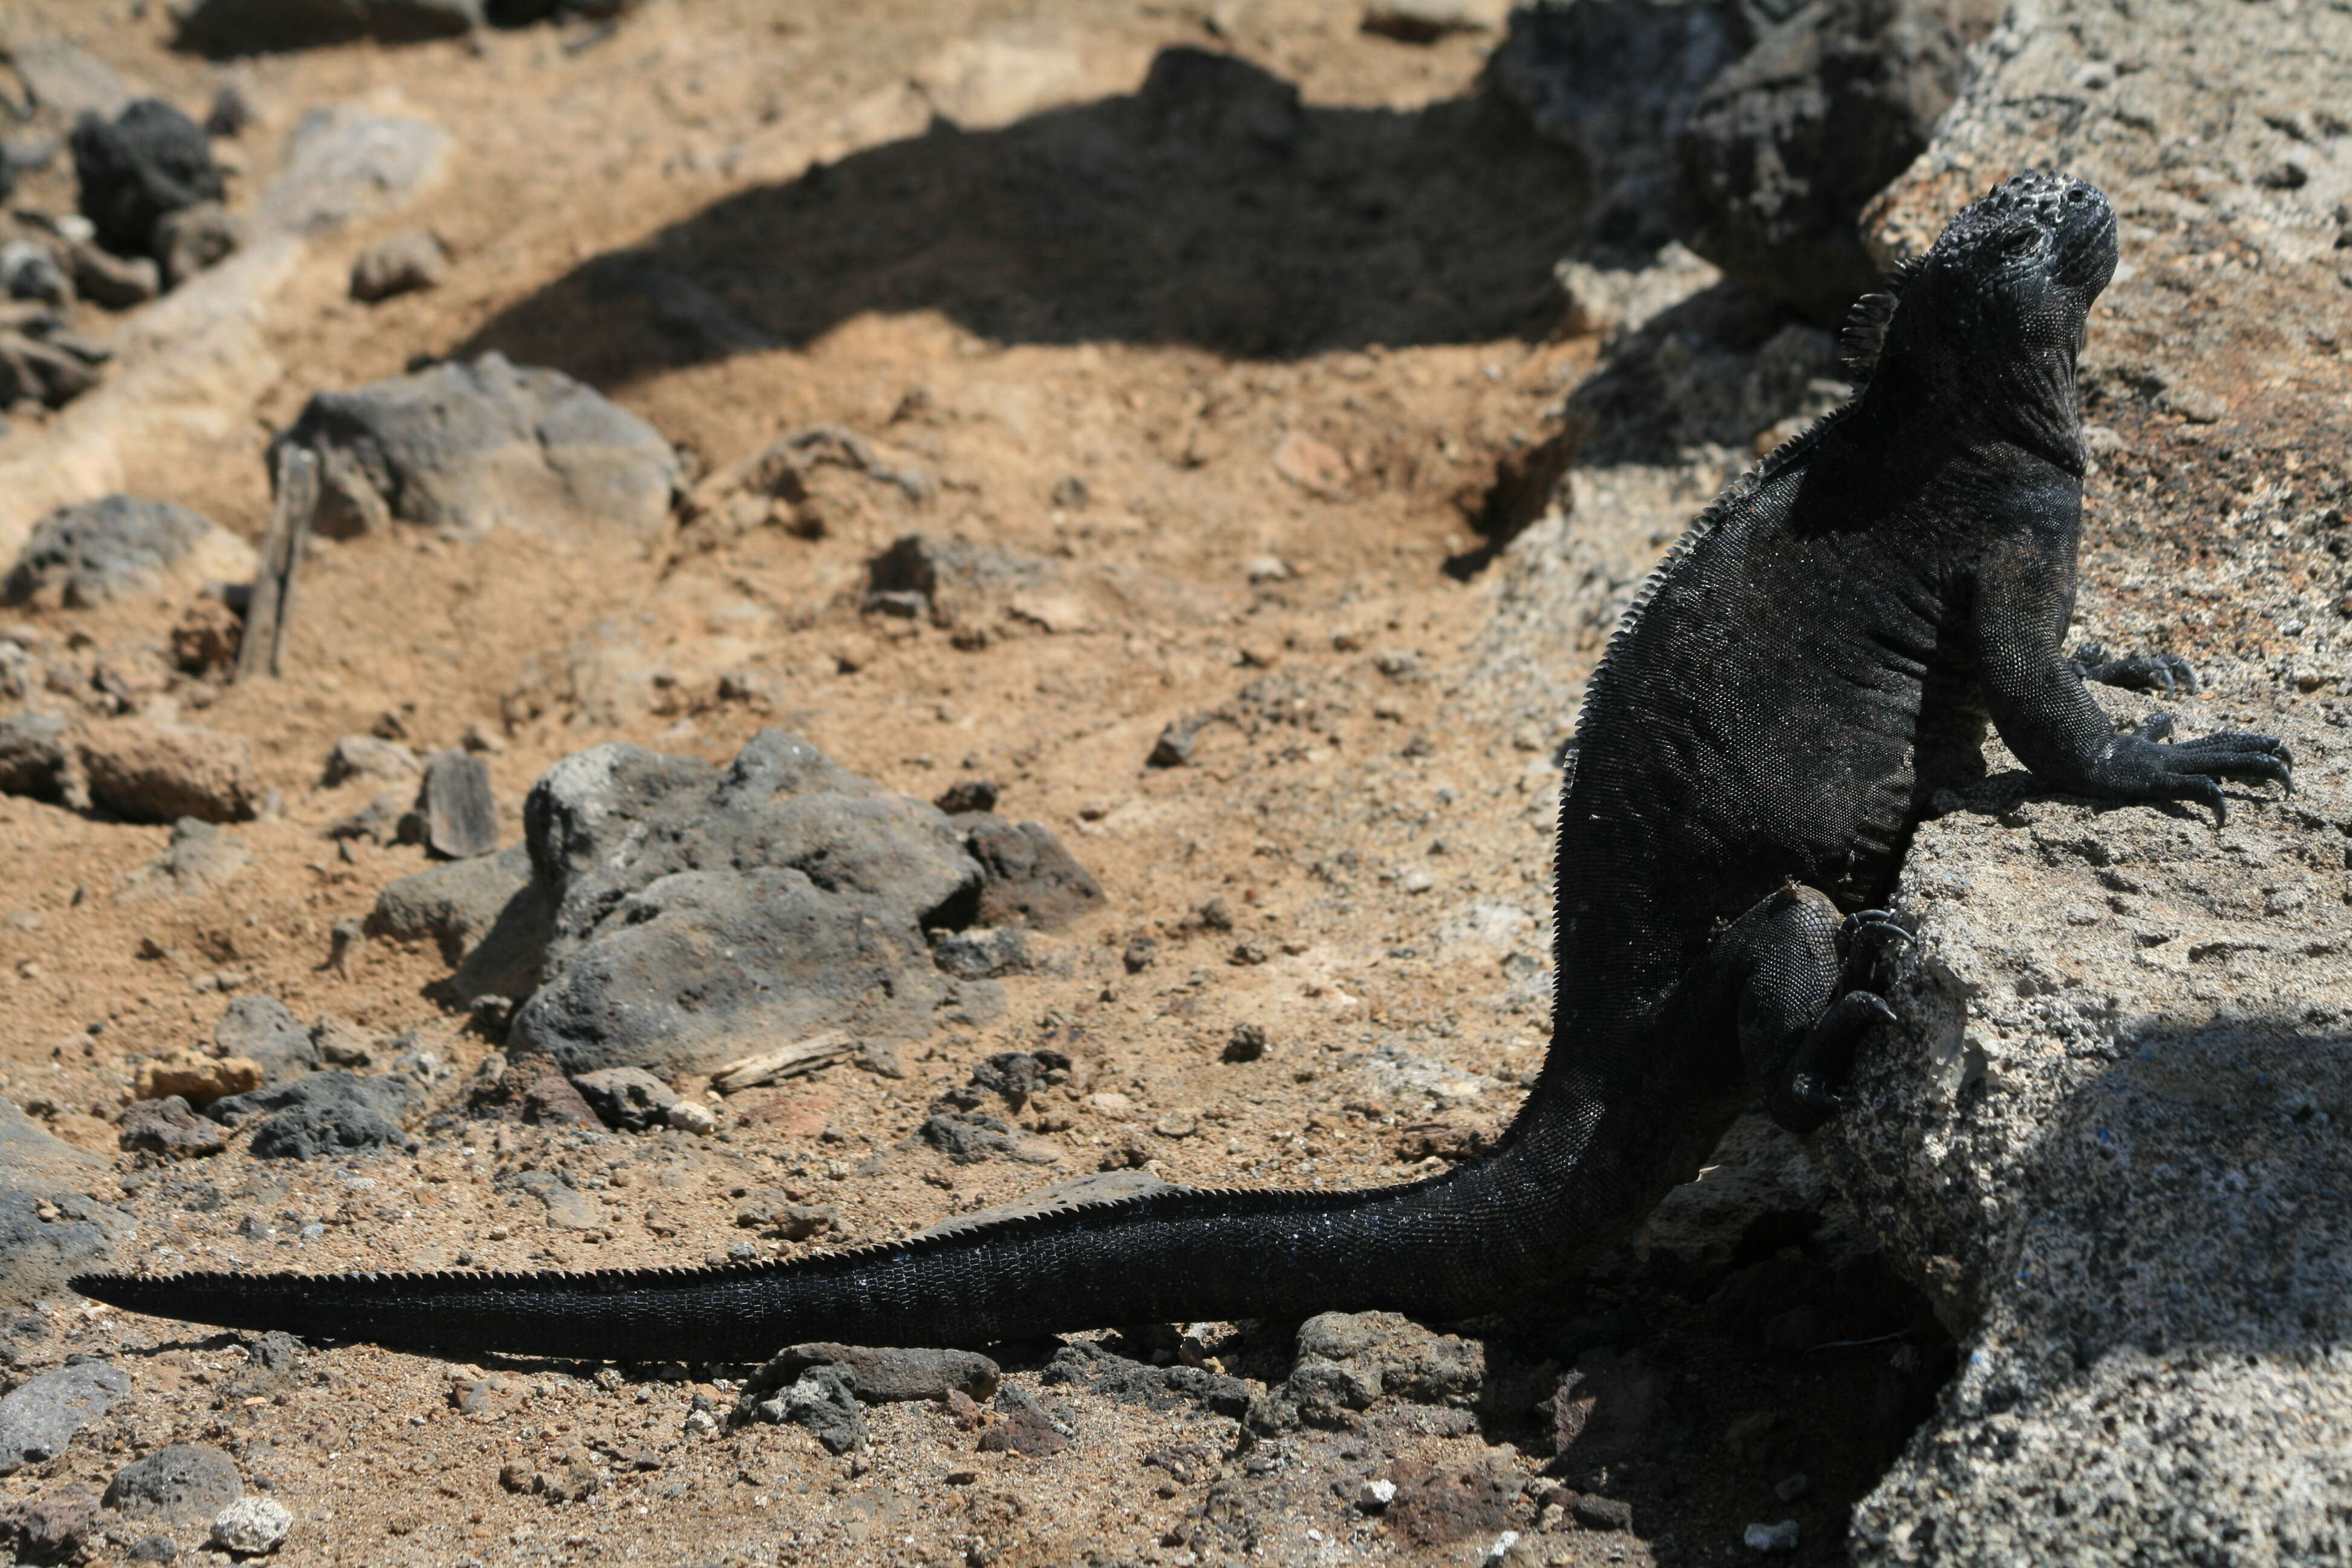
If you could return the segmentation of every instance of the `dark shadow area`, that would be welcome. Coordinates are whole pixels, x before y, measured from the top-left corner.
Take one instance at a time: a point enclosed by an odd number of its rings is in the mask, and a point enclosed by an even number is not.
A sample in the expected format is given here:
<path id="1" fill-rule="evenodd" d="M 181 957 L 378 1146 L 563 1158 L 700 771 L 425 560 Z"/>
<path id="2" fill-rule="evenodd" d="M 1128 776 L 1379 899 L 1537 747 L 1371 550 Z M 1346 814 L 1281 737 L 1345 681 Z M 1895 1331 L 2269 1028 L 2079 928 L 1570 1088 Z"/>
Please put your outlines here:
<path id="1" fill-rule="evenodd" d="M 1241 60 L 1192 48 L 1162 51 L 1138 93 L 1041 114 L 1001 131 L 966 133 L 948 125 L 720 201 L 642 246 L 593 258 L 497 317 L 454 353 L 497 351 L 608 386 L 646 374 L 768 346 L 804 344 L 859 313 L 939 310 L 976 333 L 1006 343 L 1182 342 L 1235 356 L 1278 358 L 1338 349 L 1543 336 L 1562 309 L 1551 268 L 1577 242 L 1583 182 L 1573 155 L 1538 142 L 1514 109 L 1481 95 L 1408 111 L 1304 107 L 1294 87 Z"/>

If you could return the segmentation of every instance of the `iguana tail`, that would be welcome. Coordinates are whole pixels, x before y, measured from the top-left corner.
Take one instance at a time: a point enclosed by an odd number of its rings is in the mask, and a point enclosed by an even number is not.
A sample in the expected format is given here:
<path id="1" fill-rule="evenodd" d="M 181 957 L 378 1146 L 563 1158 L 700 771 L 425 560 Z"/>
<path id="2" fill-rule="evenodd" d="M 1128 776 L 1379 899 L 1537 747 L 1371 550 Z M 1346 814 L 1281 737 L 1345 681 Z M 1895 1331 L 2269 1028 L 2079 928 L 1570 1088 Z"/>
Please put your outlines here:
<path id="1" fill-rule="evenodd" d="M 1490 1311 L 1541 1286 L 1624 1232 L 1659 1194 L 1633 1193 L 1625 1138 L 1599 1136 L 1601 1115 L 1564 1116 L 1556 1105 L 1541 1116 L 1524 1114 L 1495 1152 L 1423 1182 L 1353 1191 L 1175 1190 L 1018 1217 L 945 1234 L 770 1263 L 698 1269 L 606 1270 L 603 1272 L 86 1275 L 71 1281 L 80 1294 L 141 1312 L 232 1327 L 404 1346 L 620 1361 L 763 1359 L 783 1345 L 824 1338 L 875 1344 L 965 1345 L 1132 1322 L 1297 1316 L 1334 1310 L 1392 1309 L 1439 1320 Z"/>

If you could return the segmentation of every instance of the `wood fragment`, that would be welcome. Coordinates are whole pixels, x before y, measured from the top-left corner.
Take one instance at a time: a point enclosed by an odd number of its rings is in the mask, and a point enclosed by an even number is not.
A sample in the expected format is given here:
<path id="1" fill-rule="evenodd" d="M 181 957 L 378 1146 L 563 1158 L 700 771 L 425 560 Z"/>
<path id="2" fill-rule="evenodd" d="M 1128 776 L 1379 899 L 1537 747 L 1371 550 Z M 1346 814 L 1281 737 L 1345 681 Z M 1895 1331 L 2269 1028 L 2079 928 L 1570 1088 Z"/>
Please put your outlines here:
<path id="1" fill-rule="evenodd" d="M 728 1093 L 807 1074 L 850 1058 L 858 1047 L 845 1034 L 828 1031 L 794 1043 L 749 1055 L 726 1064 L 713 1075 L 712 1087 L 718 1092 Z"/>
<path id="2" fill-rule="evenodd" d="M 315 452 L 289 444 L 279 448 L 276 461 L 275 502 L 257 571 L 239 649 L 236 679 L 240 684 L 260 675 L 281 676 L 284 652 L 308 531 L 319 500 L 319 463 Z"/>

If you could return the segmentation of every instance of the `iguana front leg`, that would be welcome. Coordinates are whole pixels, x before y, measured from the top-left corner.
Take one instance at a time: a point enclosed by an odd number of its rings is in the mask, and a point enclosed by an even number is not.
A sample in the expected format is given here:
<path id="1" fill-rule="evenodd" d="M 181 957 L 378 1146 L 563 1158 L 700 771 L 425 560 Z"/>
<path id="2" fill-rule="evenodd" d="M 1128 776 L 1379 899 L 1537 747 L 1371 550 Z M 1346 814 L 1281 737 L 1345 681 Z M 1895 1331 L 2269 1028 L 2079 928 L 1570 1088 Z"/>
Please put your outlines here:
<path id="1" fill-rule="evenodd" d="M 2177 744 L 2165 743 L 2174 726 L 2169 714 L 2158 714 L 2129 732 L 2119 732 L 2084 686 L 2084 668 L 2060 652 L 2072 580 L 2072 547 L 2057 552 L 2044 541 L 2022 538 L 1984 561 L 1976 578 L 1970 629 L 1990 710 L 2002 739 L 2039 779 L 2069 792 L 2133 800 L 2187 800 L 2210 805 L 2218 824 L 2226 822 L 2226 805 L 2219 779 L 2272 780 L 2292 790 L 2292 755 L 2276 737 L 2231 731 Z"/>

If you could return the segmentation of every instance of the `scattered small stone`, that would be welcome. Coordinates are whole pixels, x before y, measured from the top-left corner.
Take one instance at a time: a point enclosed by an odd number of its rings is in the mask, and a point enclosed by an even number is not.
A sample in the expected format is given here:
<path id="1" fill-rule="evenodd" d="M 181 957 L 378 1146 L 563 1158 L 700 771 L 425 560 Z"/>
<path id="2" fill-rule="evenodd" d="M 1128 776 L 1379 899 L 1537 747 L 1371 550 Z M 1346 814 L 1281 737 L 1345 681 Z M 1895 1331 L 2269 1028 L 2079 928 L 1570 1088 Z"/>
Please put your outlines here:
<path id="1" fill-rule="evenodd" d="M 1009 1405 L 1003 1394 L 1015 1392 L 1009 1388 L 1000 1393 L 997 1406 L 1003 1417 L 983 1432 L 976 1447 L 982 1452 L 1008 1452 L 1040 1458 L 1068 1448 L 1071 1436 L 1030 1398 Z"/>
<path id="2" fill-rule="evenodd" d="M 383 1048 L 381 1039 L 373 1033 L 335 1015 L 322 1015 L 311 1027 L 310 1037 L 319 1060 L 325 1066 L 361 1069 L 373 1066 Z"/>
<path id="3" fill-rule="evenodd" d="M 1633 1527 L 1633 1510 L 1630 1503 L 1621 1500 L 1586 1494 L 1574 1497 L 1569 1503 L 1569 1513 L 1583 1527 L 1596 1531 L 1630 1531 Z"/>
<path id="4" fill-rule="evenodd" d="M 58 1457 L 81 1426 L 103 1415 L 131 1389 L 129 1374 L 107 1362 L 87 1361 L 38 1375 L 0 1398 L 0 1477 Z"/>
<path id="5" fill-rule="evenodd" d="M 252 550 L 203 514 L 176 504 L 118 492 L 94 500 L 58 507 L 39 518 L 0 589 L 6 601 L 88 608 L 161 589 L 173 569 L 186 562 L 194 572 L 223 578 L 249 576 L 254 562 Z"/>
<path id="6" fill-rule="evenodd" d="M 349 287 L 352 299 L 373 303 L 404 293 L 435 289 L 446 279 L 449 268 L 448 250 L 437 236 L 426 231 L 412 230 L 395 234 L 365 248 L 353 262 Z"/>
<path id="7" fill-rule="evenodd" d="M 280 1085 L 218 1100 L 205 1110 L 209 1118 L 233 1127 L 258 1116 L 247 1151 L 256 1158 L 288 1158 L 300 1161 L 378 1148 L 407 1146 L 409 1141 L 397 1123 L 412 1106 L 418 1091 L 404 1079 L 360 1076 L 339 1069 L 327 1069 Z"/>
<path id="8" fill-rule="evenodd" d="M 1247 568 L 1248 580 L 1255 585 L 1288 581 L 1294 574 L 1290 565 L 1280 558 L 1273 556 L 1260 556 L 1250 560 Z"/>
<path id="9" fill-rule="evenodd" d="M 479 756 L 458 750 L 444 750 L 426 758 L 417 807 L 425 820 L 425 842 L 432 851 L 451 859 L 464 859 L 492 853 L 498 848 L 499 821 L 488 763 Z"/>
<path id="10" fill-rule="evenodd" d="M 1129 942 L 1122 953 L 1122 963 L 1128 973 L 1139 973 L 1157 961 L 1159 946 L 1157 940 L 1148 935 L 1139 935 Z"/>
<path id="11" fill-rule="evenodd" d="M 719 1124 L 718 1115 L 711 1108 L 698 1101 L 681 1099 L 666 1108 L 665 1116 L 667 1125 L 674 1129 L 698 1136 L 709 1136 L 717 1132 Z"/>
<path id="12" fill-rule="evenodd" d="M 1052 505 L 1066 510 L 1083 510 L 1089 503 L 1091 497 L 1090 488 L 1083 478 L 1076 475 L 1066 475 L 1056 482 L 1051 495 Z"/>
<path id="13" fill-rule="evenodd" d="M 1265 1056 L 1268 1044 L 1267 1032 L 1262 1025 L 1249 1022 L 1235 1025 L 1221 1055 L 1221 1059 L 1231 1064 L 1258 1060 Z"/>
<path id="14" fill-rule="evenodd" d="M 318 1066 L 320 1058 L 311 1032 L 281 1002 L 268 994 L 251 993 L 233 996 L 214 1028 L 214 1049 L 223 1057 L 244 1058 L 260 1066 L 264 1084 L 276 1085 L 308 1073 Z M 184 1089 L 172 1088 L 160 1092 L 184 1094 L 194 1102 L 196 1097 Z"/>
<path id="15" fill-rule="evenodd" d="M 1160 732 L 1146 760 L 1149 766 L 1159 768 L 1172 768 L 1189 764 L 1195 749 L 1199 731 L 1207 722 L 1206 717 L 1197 715 L 1170 721 Z"/>
<path id="16" fill-rule="evenodd" d="M 1752 1522 L 1747 1525 L 1742 1537 L 1744 1544 L 1750 1549 L 1764 1553 L 1795 1552 L 1800 1542 L 1800 1528 L 1797 1521 L 1790 1519 L 1773 1523 Z"/>
<path id="17" fill-rule="evenodd" d="M 976 927 L 959 931 L 939 933 L 932 946 L 933 961 L 941 971 L 961 979 L 985 979 L 1026 972 L 1032 967 L 1024 932 L 1014 927 Z"/>
<path id="18" fill-rule="evenodd" d="M 207 593 L 188 603 L 168 634 L 173 667 L 190 675 L 224 677 L 235 668 L 241 646 L 245 620 L 221 596 Z"/>
<path id="19" fill-rule="evenodd" d="M 253 856 L 241 840 L 228 829 L 192 817 L 183 817 L 173 824 L 164 851 L 126 877 L 116 896 L 119 900 L 181 900 L 210 894 L 224 887 L 252 864 Z"/>
<path id="20" fill-rule="evenodd" d="M 159 221 L 169 214 L 205 202 L 221 201 L 226 189 L 203 130 L 173 106 L 152 98 L 132 100 L 112 121 L 85 113 L 69 136 L 82 214 L 92 222 L 97 240 L 118 256 L 148 254 Z"/>
<path id="21" fill-rule="evenodd" d="M 192 1114 L 188 1100 L 176 1093 L 160 1098 L 137 1100 L 125 1109 L 120 1124 L 119 1143 L 124 1151 L 156 1154 L 167 1159 L 203 1157 L 219 1153 L 226 1147 L 220 1128 Z"/>
<path id="22" fill-rule="evenodd" d="M 975 1163 L 998 1154 L 1029 1164 L 1049 1164 L 1059 1161 L 1060 1152 L 1048 1144 L 1019 1138 L 1011 1126 L 994 1116 L 967 1111 L 949 1111 L 930 1116 L 918 1128 L 918 1136 L 959 1164 Z"/>
<path id="23" fill-rule="evenodd" d="M 0 243 L 0 290 L 12 300 L 37 301 L 59 310 L 69 310 L 74 300 L 74 289 L 68 276 L 47 247 L 23 238 Z"/>
<path id="24" fill-rule="evenodd" d="M 840 1210 L 833 1205 L 812 1205 L 800 1203 L 780 1189 L 761 1188 L 748 1192 L 736 1215 L 737 1225 L 763 1228 L 788 1241 L 806 1241 L 829 1234 L 838 1240 L 844 1231 Z"/>
<path id="25" fill-rule="evenodd" d="M 1272 463 L 1283 479 L 1312 493 L 1329 498 L 1343 489 L 1351 473 L 1349 460 L 1340 451 L 1304 431 L 1294 431 L 1286 435 L 1276 449 Z"/>
<path id="26" fill-rule="evenodd" d="M 173 1525 L 194 1523 L 212 1519 L 243 1494 L 243 1484 L 236 1463 L 227 1453 L 211 1446 L 178 1444 L 167 1447 L 127 1465 L 115 1475 L 103 1495 L 102 1503 L 129 1520 L 152 1520 Z"/>
<path id="27" fill-rule="evenodd" d="M 1000 927 L 1016 924 L 1049 931 L 1103 905 L 1104 896 L 1097 883 L 1044 824 L 1030 820 L 1014 825 L 987 814 L 974 814 L 956 818 L 956 826 L 964 831 L 967 850 L 984 873 L 975 915 L 978 925 Z"/>
<path id="28" fill-rule="evenodd" d="M 258 112 L 247 94 L 234 83 L 225 83 L 216 90 L 204 124 L 206 133 L 214 138 L 234 139 L 258 121 Z"/>
<path id="29" fill-rule="evenodd" d="M 92 799 L 131 821 L 170 822 L 184 816 L 218 824 L 254 816 L 262 793 L 252 776 L 252 749 L 242 738 L 195 726 L 146 719 L 126 719 L 83 731 L 76 742 Z"/>
<path id="30" fill-rule="evenodd" d="M 776 1424 L 789 1423 L 807 1427 L 829 1452 L 839 1455 L 862 1447 L 866 1433 L 863 1415 L 845 1369 L 831 1365 L 814 1365 L 804 1370 L 790 1386 L 751 1404 L 749 1414 L 752 1419 Z"/>
<path id="31" fill-rule="evenodd" d="M 398 742 L 363 734 L 347 734 L 338 739 L 326 762 L 322 782 L 330 788 L 354 778 L 370 778 L 398 785 L 419 778 L 424 767 L 414 752 Z"/>
<path id="32" fill-rule="evenodd" d="M 64 794 L 72 766 L 68 721 L 59 715 L 37 712 L 20 712 L 0 720 L 0 793 L 55 800 Z"/>
<path id="33" fill-rule="evenodd" d="M 747 1407 L 770 1391 L 792 1385 L 812 1367 L 830 1367 L 843 1373 L 855 1395 L 866 1403 L 948 1402 L 953 1394 L 972 1402 L 992 1397 L 1002 1382 L 997 1363 L 975 1352 L 924 1348 L 880 1348 L 815 1342 L 787 1347 L 751 1375 L 743 1395 Z"/>
<path id="34" fill-rule="evenodd" d="M 0 1546 L 13 1548 L 11 1554 L 18 1561 L 30 1563 L 56 1563 L 83 1562 L 99 1531 L 100 1510 L 98 1499 L 79 1484 L 68 1483 L 16 1502 L 0 1511 Z"/>
<path id="35" fill-rule="evenodd" d="M 998 802 L 1000 791 L 995 782 L 983 778 L 972 777 L 958 781 L 936 797 L 934 803 L 940 810 L 950 816 L 992 812 Z"/>
<path id="36" fill-rule="evenodd" d="M 1812 1489 L 1809 1476 L 1802 1472 L 1796 1472 L 1776 1483 L 1773 1489 L 1776 1497 L 1784 1503 L 1793 1502 L 1806 1495 Z"/>
<path id="37" fill-rule="evenodd" d="M 130 1546 L 125 1554 L 127 1561 L 134 1563 L 168 1564 L 175 1562 L 179 1555 L 179 1547 L 172 1536 L 159 1533 L 142 1538 Z"/>
<path id="38" fill-rule="evenodd" d="M 217 201 L 206 201 L 168 213 L 157 220 L 150 248 L 161 267 L 165 289 L 175 289 L 234 254 L 244 242 L 244 226 Z"/>
<path id="39" fill-rule="evenodd" d="M 668 1111 L 681 1102 L 680 1098 L 668 1085 L 644 1068 L 616 1068 L 579 1075 L 571 1080 L 604 1124 L 625 1131 L 642 1131 L 666 1124 Z"/>
<path id="40" fill-rule="evenodd" d="M 1358 1489 L 1355 1500 L 1356 1505 L 1363 1511 L 1373 1512 L 1384 1510 L 1396 1498 L 1397 1487 L 1393 1481 L 1384 1479 L 1371 1479 L 1364 1481 Z"/>
<path id="41" fill-rule="evenodd" d="M 239 1555 L 262 1555 L 273 1552 L 286 1541 L 293 1520 L 289 1510 L 273 1500 L 257 1496 L 242 1498 L 222 1509 L 213 1521 L 209 1538 L 216 1548 Z"/>

